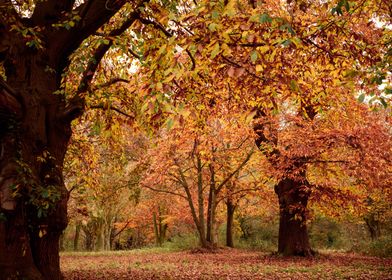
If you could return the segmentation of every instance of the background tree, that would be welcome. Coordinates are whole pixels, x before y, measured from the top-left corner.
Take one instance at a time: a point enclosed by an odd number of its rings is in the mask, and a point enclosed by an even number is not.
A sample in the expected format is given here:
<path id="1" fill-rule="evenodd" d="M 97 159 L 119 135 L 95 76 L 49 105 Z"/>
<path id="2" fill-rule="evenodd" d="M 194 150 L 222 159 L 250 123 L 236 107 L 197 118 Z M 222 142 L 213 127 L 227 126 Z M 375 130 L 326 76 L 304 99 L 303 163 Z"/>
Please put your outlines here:
<path id="1" fill-rule="evenodd" d="M 239 124 L 232 116 L 230 121 L 219 119 L 214 115 L 205 120 L 202 114 L 192 112 L 195 118 L 184 122 L 175 124 L 177 126 L 169 131 L 163 129 L 155 148 L 150 150 L 149 157 L 151 164 L 146 171 L 143 186 L 154 191 L 176 195 L 185 199 L 189 205 L 189 209 L 199 235 L 201 246 L 207 248 L 215 246 L 214 234 L 215 228 L 215 216 L 217 205 L 224 190 L 230 182 L 239 181 L 237 174 L 244 169 L 251 159 L 253 152 L 251 138 L 246 134 L 252 132 L 247 128 L 238 128 Z"/>
<path id="2" fill-rule="evenodd" d="M 129 205 L 137 204 L 140 194 L 139 183 L 142 170 L 137 163 L 143 155 L 146 143 L 145 137 L 140 133 L 134 133 L 130 126 L 124 123 L 124 116 L 113 115 L 108 111 L 89 110 L 78 123 L 74 122 L 74 134 L 67 153 L 65 168 L 66 184 L 70 192 L 70 198 L 71 214 L 76 225 L 76 230 L 82 227 L 86 241 L 86 250 L 110 250 L 113 245 L 114 237 L 118 235 L 115 229 L 115 223 L 128 220 L 129 210 L 133 208 Z M 81 216 L 76 214 L 81 212 Z"/>

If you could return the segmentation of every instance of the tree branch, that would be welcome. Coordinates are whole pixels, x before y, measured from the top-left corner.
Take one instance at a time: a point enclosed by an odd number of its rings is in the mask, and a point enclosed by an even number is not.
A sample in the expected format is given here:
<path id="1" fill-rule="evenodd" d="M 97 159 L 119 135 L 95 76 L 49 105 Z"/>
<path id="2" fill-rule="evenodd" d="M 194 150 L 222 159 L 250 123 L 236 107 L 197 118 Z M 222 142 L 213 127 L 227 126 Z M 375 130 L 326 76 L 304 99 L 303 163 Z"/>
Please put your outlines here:
<path id="1" fill-rule="evenodd" d="M 112 45 L 114 40 L 109 40 L 109 44 L 101 44 L 95 51 L 93 57 L 88 64 L 83 74 L 78 90 L 78 95 L 79 95 L 85 92 L 89 89 L 91 81 L 96 70 L 99 64 L 103 57 Z M 138 11 L 134 11 L 127 20 L 123 22 L 123 24 L 118 28 L 111 31 L 108 35 L 108 37 L 113 37 L 121 35 L 125 31 L 129 28 L 138 17 Z"/>
<path id="2" fill-rule="evenodd" d="M 158 192 L 170 194 L 174 195 L 179 196 L 187 200 L 187 199 L 188 198 L 183 195 L 178 193 L 172 192 L 168 190 L 157 189 L 146 185 L 144 185 L 142 186 L 153 191 Z"/>
<path id="3" fill-rule="evenodd" d="M 66 109 L 64 119 L 73 119 L 79 117 L 83 111 L 85 106 L 85 100 L 83 94 L 89 90 L 94 75 L 100 62 L 113 43 L 113 40 L 110 40 L 108 44 L 102 44 L 98 46 L 93 55 L 93 59 L 90 60 L 83 73 L 76 95 L 70 100 L 69 105 Z M 108 36 L 111 37 L 119 36 L 120 35 L 129 28 L 138 17 L 139 11 L 134 11 L 127 20 L 125 20 L 121 26 L 111 31 Z"/>
<path id="4" fill-rule="evenodd" d="M 248 153 L 246 157 L 238 167 L 231 173 L 218 185 L 216 189 L 217 193 L 220 192 L 220 191 L 225 184 L 236 174 L 243 168 L 250 159 L 254 152 L 254 151 L 253 147 L 252 150 Z"/>
<path id="5" fill-rule="evenodd" d="M 125 225 L 113 236 L 113 239 L 123 232 L 129 225 L 131 223 L 130 219 L 129 221 L 127 221 Z"/>
<path id="6" fill-rule="evenodd" d="M 102 26 L 109 21 L 111 17 L 115 15 L 127 2 L 126 0 L 88 0 L 73 11 L 81 17 L 80 21 L 75 26 L 69 30 L 64 29 L 58 30 L 54 29 L 50 35 L 49 42 L 55 42 L 51 46 L 52 50 L 58 53 L 58 62 L 60 65 L 59 69 L 55 69 L 59 72 L 66 68 L 69 62 L 68 59 L 71 54 L 79 47 L 83 40 L 84 40 L 93 34 Z M 141 0 L 135 5 L 134 11 L 125 22 L 133 22 L 136 16 L 139 12 L 139 8 L 143 6 L 148 0 L 145 1 Z M 120 28 L 115 29 L 111 32 L 117 33 L 117 36 L 123 32 L 124 23 Z"/>
<path id="7" fill-rule="evenodd" d="M 263 77 L 259 76 L 252 72 L 248 69 L 246 68 L 248 67 L 243 66 L 236 62 L 230 59 L 223 55 L 222 56 L 223 60 L 224 60 L 234 67 L 246 69 L 244 70 L 251 76 L 255 78 L 264 82 L 267 81 L 265 77 Z"/>
<path id="8" fill-rule="evenodd" d="M 71 11 L 74 4 L 76 0 L 47 0 L 45 1 L 36 1 L 35 6 L 34 12 L 31 18 L 32 23 L 35 25 L 47 25 L 47 26 L 51 24 L 59 21 L 59 19 L 62 19 L 65 14 Z M 87 1 L 90 2 L 92 1 Z"/>
<path id="9" fill-rule="evenodd" d="M 128 48 L 128 52 L 134 57 L 139 60 L 142 58 L 137 54 L 136 55 L 136 51 L 135 53 L 131 48 Z"/>
<path id="10" fill-rule="evenodd" d="M 191 70 L 193 71 L 194 70 L 196 66 L 196 62 L 193 56 L 189 50 L 187 48 L 186 51 L 191 60 L 192 64 Z"/>
<path id="11" fill-rule="evenodd" d="M 107 82 L 96 86 L 93 90 L 102 89 L 102 88 L 109 87 L 114 84 L 121 82 L 126 83 L 130 83 L 130 81 L 126 79 L 120 78 L 115 78 L 111 79 L 111 80 Z"/>
<path id="12" fill-rule="evenodd" d="M 148 19 L 142 18 L 140 17 L 139 19 L 141 23 L 145 24 L 146 25 L 150 24 L 154 26 L 155 28 L 160 30 L 169 38 L 173 36 L 174 32 L 173 30 L 167 30 L 163 25 L 158 22 Z M 190 49 L 185 49 L 186 52 L 190 58 L 192 63 L 191 70 L 194 70 L 196 66 L 196 62 L 195 59 L 189 50 Z M 182 27 L 177 21 L 174 21 L 176 24 L 181 26 Z M 187 29 L 183 27 L 186 31 L 190 32 L 192 32 Z M 139 57 L 132 52 L 130 53 L 137 57 Z"/>
<path id="13" fill-rule="evenodd" d="M 155 26 L 153 27 L 160 30 L 168 37 L 172 37 L 173 35 L 172 31 L 170 31 L 166 30 L 164 26 L 158 22 L 157 22 L 153 20 L 148 19 L 140 17 L 139 16 L 139 21 L 144 24 L 147 25 L 151 24 L 151 25 Z"/>
<path id="14" fill-rule="evenodd" d="M 134 118 L 136 117 L 131 115 L 127 113 L 126 113 L 118 108 L 110 105 L 98 104 L 100 105 L 95 105 L 88 107 L 91 109 L 99 109 L 108 110 L 112 110 L 132 120 L 136 119 Z"/>

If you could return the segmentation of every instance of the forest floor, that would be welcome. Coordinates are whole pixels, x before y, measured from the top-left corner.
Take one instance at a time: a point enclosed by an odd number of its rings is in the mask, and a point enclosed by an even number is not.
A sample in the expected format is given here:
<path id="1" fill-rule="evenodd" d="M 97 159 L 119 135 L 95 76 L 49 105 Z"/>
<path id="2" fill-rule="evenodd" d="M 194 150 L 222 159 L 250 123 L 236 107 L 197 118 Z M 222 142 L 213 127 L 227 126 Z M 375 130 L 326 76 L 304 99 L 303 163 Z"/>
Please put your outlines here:
<path id="1" fill-rule="evenodd" d="M 177 252 L 150 249 L 145 250 L 120 251 L 96 253 L 61 253 L 61 267 L 66 280 L 77 279 L 164 279 L 236 279 L 240 280 L 253 279 L 378 279 L 392 279 L 392 258 L 385 259 L 349 253 L 335 252 L 324 252 L 319 254 L 314 258 L 296 258 L 282 257 L 256 251 L 233 249 L 221 249 L 212 253 L 187 251 Z"/>

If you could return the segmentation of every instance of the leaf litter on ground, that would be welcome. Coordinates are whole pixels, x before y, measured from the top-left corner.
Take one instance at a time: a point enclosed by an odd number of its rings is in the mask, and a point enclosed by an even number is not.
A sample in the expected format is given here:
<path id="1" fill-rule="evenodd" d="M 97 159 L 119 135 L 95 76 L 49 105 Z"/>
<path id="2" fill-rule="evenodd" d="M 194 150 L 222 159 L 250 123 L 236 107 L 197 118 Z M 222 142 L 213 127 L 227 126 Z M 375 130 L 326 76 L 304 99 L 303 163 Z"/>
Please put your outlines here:
<path id="1" fill-rule="evenodd" d="M 322 253 L 312 258 L 290 257 L 283 257 L 251 250 L 229 249 L 220 249 L 212 252 L 200 251 L 167 252 L 163 251 L 145 251 L 141 250 L 131 251 L 92 253 L 64 253 L 61 257 L 61 267 L 66 280 L 73 280 L 82 279 L 86 280 L 99 279 L 219 279 L 245 279 L 344 279 L 392 279 L 392 259 L 364 256 L 352 253 L 332 252 Z"/>

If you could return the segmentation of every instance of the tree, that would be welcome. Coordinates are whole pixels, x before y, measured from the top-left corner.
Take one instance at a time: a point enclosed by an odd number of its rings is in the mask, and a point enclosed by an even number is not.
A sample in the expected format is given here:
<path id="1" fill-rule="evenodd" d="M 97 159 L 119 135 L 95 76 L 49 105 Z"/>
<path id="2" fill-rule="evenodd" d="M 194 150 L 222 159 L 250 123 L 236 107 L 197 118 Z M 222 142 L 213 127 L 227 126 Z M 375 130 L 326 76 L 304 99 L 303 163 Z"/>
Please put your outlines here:
<path id="1" fill-rule="evenodd" d="M 64 158 L 71 133 L 71 121 L 82 114 L 84 107 L 85 94 L 89 87 L 99 62 L 114 42 L 101 41 L 91 52 L 91 60 L 82 66 L 81 77 L 78 87 L 67 100 L 63 94 L 66 75 L 72 64 L 73 56 L 84 41 L 102 27 L 107 34 L 114 36 L 120 35 L 136 20 L 143 1 L 126 4 L 126 1 L 85 1 L 81 3 L 72 0 L 52 1 L 13 1 L 1 0 L 0 5 L 1 10 L 0 23 L 1 36 L 0 43 L 1 60 L 6 76 L 1 78 L 1 132 L 0 139 L 3 152 L 0 163 L 1 180 L 0 184 L 1 194 L 0 251 L 0 268 L 3 279 L 11 278 L 44 279 L 60 279 L 58 247 L 59 237 L 67 224 L 66 214 L 68 194 L 64 186 L 62 171 Z M 121 8 L 129 13 L 127 17 L 114 23 L 112 18 Z M 110 21 L 110 25 L 103 26 Z"/>
<path id="2" fill-rule="evenodd" d="M 111 250 L 113 243 L 113 239 L 118 234 L 114 232 L 114 224 L 128 219 L 127 214 L 133 210 L 130 206 L 139 200 L 140 191 L 139 186 L 140 175 L 142 171 L 137 163 L 144 153 L 146 140 L 143 134 L 134 132 L 128 124 L 124 124 L 122 118 L 109 113 L 95 110 L 88 110 L 80 120 L 74 122 L 74 131 L 65 160 L 64 173 L 66 177 L 65 183 L 70 193 L 69 214 L 71 221 L 76 224 L 76 230 L 82 228 L 86 237 L 86 250 Z"/>
<path id="3" fill-rule="evenodd" d="M 236 175 L 242 171 L 249 163 L 253 154 L 253 144 L 249 134 L 251 131 L 249 125 L 241 127 L 233 115 L 226 119 L 216 116 L 216 108 L 209 110 L 203 110 L 187 108 L 192 116 L 181 123 L 177 123 L 171 130 L 163 129 L 157 138 L 156 145 L 149 152 L 150 165 L 146 171 L 146 175 L 142 184 L 146 188 L 154 191 L 178 196 L 184 199 L 187 203 L 200 239 L 200 245 L 205 248 L 212 248 L 216 246 L 216 240 L 214 239 L 216 210 L 219 202 L 222 201 L 221 197 L 228 184 L 236 180 Z"/>
<path id="4" fill-rule="evenodd" d="M 269 160 L 273 169 L 277 172 L 274 176 L 277 180 L 275 191 L 279 198 L 280 210 L 280 220 L 278 252 L 287 255 L 313 255 L 309 242 L 307 227 L 308 213 L 309 209 L 308 204 L 310 200 L 328 204 L 332 211 L 339 212 L 343 208 L 349 205 L 357 205 L 364 200 L 363 195 L 374 192 L 378 189 L 384 189 L 390 180 L 389 169 L 391 142 L 391 136 L 387 129 L 388 125 L 383 120 L 383 114 L 373 112 L 355 100 L 346 97 L 346 101 L 341 100 L 339 105 L 316 115 L 308 111 L 307 115 L 314 118 L 292 115 L 296 111 L 289 112 L 280 118 L 278 122 L 273 122 L 271 118 L 264 118 L 264 122 L 256 122 L 255 129 L 258 135 L 258 144 Z M 318 169 L 318 173 L 313 172 Z"/>
<path id="5" fill-rule="evenodd" d="M 391 51 L 389 28 L 384 28 L 389 21 L 390 4 L 380 0 L 377 4 L 371 1 L 319 1 L 266 1 L 262 3 L 245 1 L 213 1 L 196 3 L 196 9 L 187 6 L 182 9 L 184 22 L 175 21 L 171 24 L 177 27 L 170 30 L 167 17 L 159 27 L 160 33 L 171 39 L 152 45 L 147 51 L 157 53 L 145 62 L 149 67 L 146 77 L 153 79 L 153 85 L 144 86 L 146 96 L 154 96 L 148 111 L 155 118 L 169 113 L 160 105 L 167 95 L 179 103 L 182 99 L 197 100 L 206 108 L 212 104 L 227 102 L 229 107 L 258 111 L 266 117 L 267 128 L 255 126 L 259 144 L 266 142 L 275 146 L 281 141 L 269 127 L 268 122 L 275 122 L 273 129 L 277 130 L 281 123 L 277 114 L 286 114 L 293 110 L 302 118 L 297 124 L 310 121 L 307 125 L 322 112 L 345 102 L 345 98 L 352 100 L 354 96 L 362 103 L 369 94 L 374 105 L 388 107 L 391 75 L 388 71 Z M 307 155 L 293 156 L 291 147 L 285 147 L 289 150 L 281 157 L 275 154 L 279 149 L 263 151 L 281 172 L 277 179 L 276 192 L 280 199 L 283 217 L 279 252 L 287 254 L 312 255 L 306 228 L 307 205 L 310 195 L 310 183 L 307 177 L 308 168 Z M 297 233 L 293 240 L 287 233 L 292 230 Z"/>

